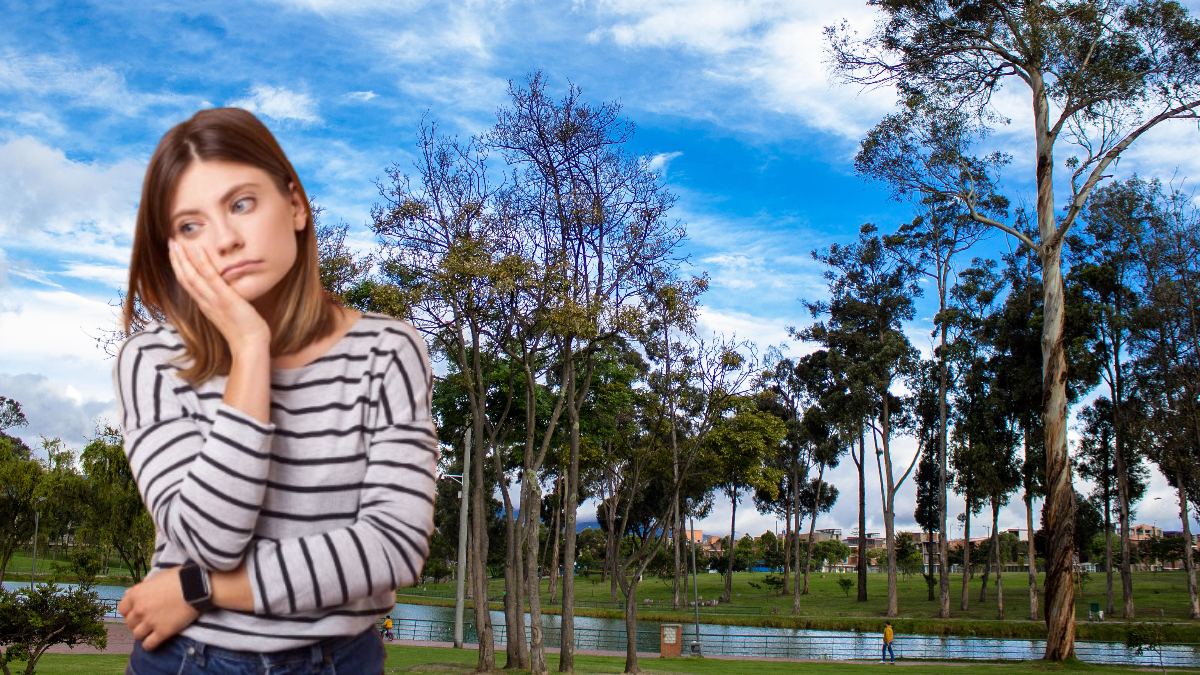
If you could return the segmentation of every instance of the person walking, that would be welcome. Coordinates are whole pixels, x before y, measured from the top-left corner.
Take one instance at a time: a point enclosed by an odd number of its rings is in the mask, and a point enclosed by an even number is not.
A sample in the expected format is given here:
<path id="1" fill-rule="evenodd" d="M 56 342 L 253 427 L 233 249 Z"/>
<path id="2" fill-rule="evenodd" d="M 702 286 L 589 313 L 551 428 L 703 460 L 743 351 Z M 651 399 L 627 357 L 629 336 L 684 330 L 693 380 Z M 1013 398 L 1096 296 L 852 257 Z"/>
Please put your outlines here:
<path id="1" fill-rule="evenodd" d="M 883 644 L 881 658 L 879 662 L 884 664 L 889 653 L 891 654 L 891 663 L 895 664 L 895 655 L 892 647 L 892 643 L 894 639 L 894 634 L 892 626 L 889 622 L 885 622 L 883 633 Z"/>

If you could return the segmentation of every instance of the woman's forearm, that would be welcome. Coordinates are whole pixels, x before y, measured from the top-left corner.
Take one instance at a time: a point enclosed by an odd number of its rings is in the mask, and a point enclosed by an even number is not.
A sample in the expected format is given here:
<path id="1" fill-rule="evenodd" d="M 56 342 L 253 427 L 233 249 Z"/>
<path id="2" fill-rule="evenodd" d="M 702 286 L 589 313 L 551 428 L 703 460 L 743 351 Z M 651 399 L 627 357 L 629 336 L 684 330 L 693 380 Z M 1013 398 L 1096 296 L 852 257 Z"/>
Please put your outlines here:
<path id="1" fill-rule="evenodd" d="M 223 398 L 224 403 L 264 423 L 270 423 L 271 377 L 271 365 L 269 340 L 250 340 L 236 345 L 231 343 L 232 363 Z"/>

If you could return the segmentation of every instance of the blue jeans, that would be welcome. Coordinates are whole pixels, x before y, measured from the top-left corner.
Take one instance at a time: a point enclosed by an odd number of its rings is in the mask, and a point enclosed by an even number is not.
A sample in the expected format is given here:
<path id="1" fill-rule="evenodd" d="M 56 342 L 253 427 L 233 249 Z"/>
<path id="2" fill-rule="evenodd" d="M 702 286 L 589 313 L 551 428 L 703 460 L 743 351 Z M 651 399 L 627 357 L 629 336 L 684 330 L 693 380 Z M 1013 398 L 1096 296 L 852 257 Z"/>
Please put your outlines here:
<path id="1" fill-rule="evenodd" d="M 383 674 L 385 651 L 379 635 L 374 629 L 369 629 L 357 635 L 327 639 L 311 646 L 270 653 L 262 653 L 230 650 L 208 645 L 179 635 L 150 652 L 144 650 L 140 641 L 136 642 L 126 670 L 126 675 L 373 675 Z"/>
<path id="2" fill-rule="evenodd" d="M 896 661 L 894 652 L 892 648 L 892 643 L 886 640 L 883 644 L 883 649 L 881 657 L 881 661 L 886 659 L 889 653 L 891 654 L 891 658 L 892 662 Z"/>

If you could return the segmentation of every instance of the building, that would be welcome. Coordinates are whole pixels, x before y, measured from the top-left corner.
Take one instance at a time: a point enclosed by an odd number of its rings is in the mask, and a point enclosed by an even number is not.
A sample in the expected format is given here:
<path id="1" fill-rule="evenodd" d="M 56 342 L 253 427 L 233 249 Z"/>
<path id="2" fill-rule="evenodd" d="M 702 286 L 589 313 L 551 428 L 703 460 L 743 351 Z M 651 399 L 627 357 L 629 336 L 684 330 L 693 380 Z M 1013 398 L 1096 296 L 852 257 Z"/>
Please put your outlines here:
<path id="1" fill-rule="evenodd" d="M 1130 529 L 1130 542 L 1139 542 L 1155 538 L 1162 538 L 1164 533 L 1162 529 L 1152 525 L 1136 524 Z"/>

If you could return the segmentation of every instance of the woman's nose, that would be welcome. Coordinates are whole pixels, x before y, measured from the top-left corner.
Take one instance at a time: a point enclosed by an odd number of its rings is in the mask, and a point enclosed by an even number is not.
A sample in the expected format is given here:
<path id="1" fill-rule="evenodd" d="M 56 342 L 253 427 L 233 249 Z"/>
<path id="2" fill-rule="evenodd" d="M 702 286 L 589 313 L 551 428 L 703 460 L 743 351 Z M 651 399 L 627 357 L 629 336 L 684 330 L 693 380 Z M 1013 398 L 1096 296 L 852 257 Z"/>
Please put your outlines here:
<path id="1" fill-rule="evenodd" d="M 217 252 L 220 256 L 226 256 L 239 250 L 244 244 L 244 240 L 237 228 L 233 226 L 225 219 L 220 219 L 214 228 L 216 236 L 215 240 L 215 244 Z"/>

